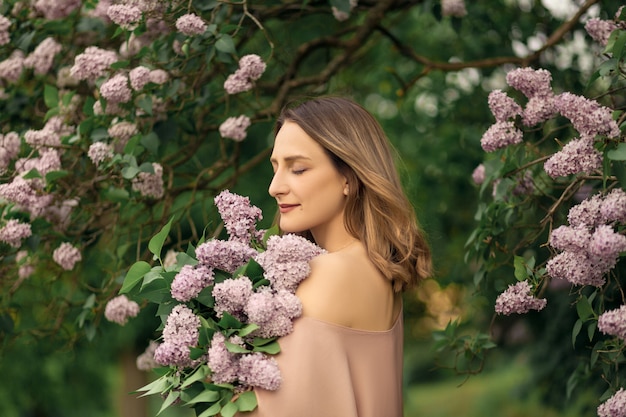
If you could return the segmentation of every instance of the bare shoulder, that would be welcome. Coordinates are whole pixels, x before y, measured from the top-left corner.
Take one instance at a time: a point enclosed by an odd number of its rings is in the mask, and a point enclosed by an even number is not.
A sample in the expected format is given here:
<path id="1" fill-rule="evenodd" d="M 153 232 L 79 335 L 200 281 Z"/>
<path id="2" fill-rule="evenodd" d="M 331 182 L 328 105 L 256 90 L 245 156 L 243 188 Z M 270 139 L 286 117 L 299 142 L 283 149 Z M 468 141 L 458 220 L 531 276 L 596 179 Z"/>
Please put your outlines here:
<path id="1" fill-rule="evenodd" d="M 371 263 L 365 253 L 364 249 L 356 247 L 350 250 L 320 255 L 311 261 L 311 273 L 299 286 L 297 293 L 303 304 L 303 314 L 310 317 L 348 327 L 352 327 L 370 330 L 385 330 L 391 320 L 387 318 L 393 309 L 394 299 L 390 285 L 375 267 Z"/>

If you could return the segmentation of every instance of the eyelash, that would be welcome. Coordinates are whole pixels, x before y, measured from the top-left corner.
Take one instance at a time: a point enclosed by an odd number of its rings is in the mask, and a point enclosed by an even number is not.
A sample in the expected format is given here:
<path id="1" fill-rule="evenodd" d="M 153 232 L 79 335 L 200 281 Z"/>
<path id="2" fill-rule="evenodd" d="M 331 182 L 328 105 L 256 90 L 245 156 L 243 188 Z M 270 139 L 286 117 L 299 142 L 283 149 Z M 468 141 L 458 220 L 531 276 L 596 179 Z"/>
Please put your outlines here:
<path id="1" fill-rule="evenodd" d="M 307 170 L 305 169 L 301 169 L 297 170 L 293 170 L 292 173 L 296 175 L 300 175 L 304 173 Z"/>

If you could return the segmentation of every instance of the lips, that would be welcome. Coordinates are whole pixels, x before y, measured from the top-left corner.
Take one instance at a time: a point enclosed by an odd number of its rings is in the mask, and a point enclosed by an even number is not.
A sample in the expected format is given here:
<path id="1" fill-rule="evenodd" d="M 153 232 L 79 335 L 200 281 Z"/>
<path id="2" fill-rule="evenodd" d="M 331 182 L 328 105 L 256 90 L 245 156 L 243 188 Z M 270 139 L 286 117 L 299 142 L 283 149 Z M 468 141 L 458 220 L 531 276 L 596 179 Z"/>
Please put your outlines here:
<path id="1" fill-rule="evenodd" d="M 287 213 L 288 212 L 294 209 L 300 205 L 298 204 L 279 204 L 279 210 L 281 214 Z"/>

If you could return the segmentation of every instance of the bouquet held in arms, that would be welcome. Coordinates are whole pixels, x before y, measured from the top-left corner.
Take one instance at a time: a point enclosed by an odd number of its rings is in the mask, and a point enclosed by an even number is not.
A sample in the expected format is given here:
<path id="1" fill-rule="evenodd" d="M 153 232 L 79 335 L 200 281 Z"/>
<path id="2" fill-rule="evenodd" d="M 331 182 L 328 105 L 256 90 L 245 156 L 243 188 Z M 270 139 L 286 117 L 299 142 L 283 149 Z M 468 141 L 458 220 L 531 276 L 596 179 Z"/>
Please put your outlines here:
<path id="1" fill-rule="evenodd" d="M 123 324 L 127 318 L 124 311 L 136 316 L 138 309 L 135 299 L 159 304 L 157 314 L 162 320 L 160 341 L 152 344 L 146 359 L 154 364 L 161 377 L 139 390 L 146 395 L 157 394 L 165 398 L 161 410 L 175 404 L 192 407 L 198 417 L 231 416 L 240 411 L 252 411 L 257 405 L 253 387 L 276 391 L 281 385 L 281 373 L 273 356 L 279 352 L 278 338 L 292 332 L 293 320 L 301 315 L 302 306 L 295 294 L 298 284 L 310 274 L 309 261 L 324 250 L 302 237 L 290 234 L 281 236 L 256 230 L 256 222 L 262 218 L 261 210 L 250 203 L 248 198 L 224 191 L 214 199 L 228 234 L 228 240 L 213 239 L 199 243 L 197 247 L 176 255 L 176 264 L 170 265 L 161 259 L 161 251 L 170 229 L 171 221 L 149 241 L 149 248 L 158 264 L 154 267 L 144 261 L 136 262 L 128 271 L 118 297 L 109 302 L 105 314 L 108 319 Z"/>

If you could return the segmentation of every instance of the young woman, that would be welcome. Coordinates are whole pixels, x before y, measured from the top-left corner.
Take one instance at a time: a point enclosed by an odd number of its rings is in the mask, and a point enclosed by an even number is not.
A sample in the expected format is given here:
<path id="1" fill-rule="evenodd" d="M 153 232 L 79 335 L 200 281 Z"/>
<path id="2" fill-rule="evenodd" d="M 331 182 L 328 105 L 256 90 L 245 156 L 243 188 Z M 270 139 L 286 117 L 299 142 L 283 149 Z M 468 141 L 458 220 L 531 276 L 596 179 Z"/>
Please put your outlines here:
<path id="1" fill-rule="evenodd" d="M 311 273 L 299 286 L 297 293 L 303 304 L 303 315 L 295 321 L 293 332 L 280 340 L 281 352 L 277 357 L 283 380 L 281 387 L 276 391 L 257 390 L 258 408 L 252 415 L 270 417 L 402 417 L 402 358 L 403 330 L 401 293 L 429 275 L 431 268 L 430 251 L 416 221 L 413 210 L 402 189 L 389 143 L 379 124 L 364 108 L 345 98 L 328 97 L 310 100 L 284 110 L 277 123 L 275 141 L 271 159 L 274 175 L 268 191 L 278 202 L 280 230 L 285 233 L 298 233 L 306 236 L 328 252 L 311 260 Z"/>

